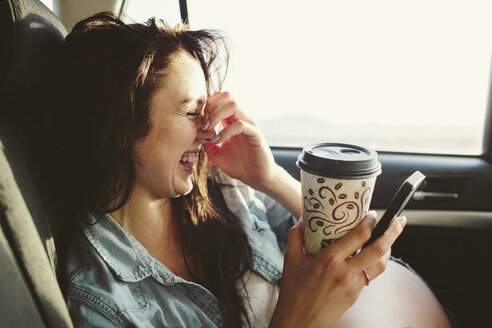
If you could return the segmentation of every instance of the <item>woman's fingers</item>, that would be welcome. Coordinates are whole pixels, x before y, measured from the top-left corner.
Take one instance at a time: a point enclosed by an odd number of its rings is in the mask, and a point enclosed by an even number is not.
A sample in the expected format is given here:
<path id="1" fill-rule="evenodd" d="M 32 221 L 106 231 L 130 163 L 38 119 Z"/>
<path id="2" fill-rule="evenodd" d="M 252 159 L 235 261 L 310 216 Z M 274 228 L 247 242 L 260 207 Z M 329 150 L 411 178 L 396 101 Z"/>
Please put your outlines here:
<path id="1" fill-rule="evenodd" d="M 284 259 L 286 268 L 296 267 L 305 256 L 303 250 L 302 222 L 302 216 L 295 225 L 289 230 L 289 234 Z"/>
<path id="2" fill-rule="evenodd" d="M 372 230 L 377 222 L 376 217 L 374 212 L 369 212 L 366 217 L 355 229 L 348 233 L 342 238 L 325 249 L 321 251 L 318 257 L 324 258 L 328 261 L 338 257 L 338 262 L 343 259 L 347 265 L 347 274 L 356 278 L 362 286 L 381 274 L 385 269 L 391 253 L 391 247 L 394 242 L 401 233 L 406 223 L 406 217 L 400 217 L 395 219 L 384 234 L 374 242 L 355 255 L 352 255 L 369 240 Z"/>
<path id="3" fill-rule="evenodd" d="M 216 92 L 211 96 L 207 98 L 205 106 L 202 120 L 202 124 L 201 128 L 205 130 L 213 129 L 213 125 L 211 128 L 210 123 L 210 116 L 217 107 L 217 104 L 215 103 L 216 99 L 222 94 L 220 92 Z"/>
<path id="4" fill-rule="evenodd" d="M 207 99 L 203 121 L 203 129 L 214 129 L 221 121 L 225 127 L 238 120 L 242 120 L 252 124 L 254 123 L 243 114 L 238 105 L 229 92 L 218 92 Z"/>
<path id="5" fill-rule="evenodd" d="M 332 244 L 331 244 L 329 248 L 325 248 L 320 254 L 325 253 L 336 254 L 341 257 L 347 258 L 353 254 L 364 245 L 370 237 L 373 229 L 377 222 L 376 213 L 371 211 L 367 213 L 366 217 L 359 223 L 355 229 L 349 232 L 343 237 L 339 240 Z"/>
<path id="6" fill-rule="evenodd" d="M 225 120 L 228 118 L 232 119 L 236 119 L 235 115 L 237 110 L 237 105 L 234 100 L 229 100 L 213 110 L 213 111 L 208 113 L 208 117 L 207 121 L 204 125 L 204 129 L 212 129 L 223 120 L 227 122 L 224 123 L 230 123 Z"/>
<path id="7" fill-rule="evenodd" d="M 367 277 L 369 281 L 371 281 L 378 277 L 379 275 L 385 271 L 388 262 L 390 258 L 391 253 L 390 249 L 384 256 L 374 263 L 365 269 L 368 277 Z"/>
<path id="8" fill-rule="evenodd" d="M 203 129 L 213 129 L 221 120 L 221 118 L 217 119 L 217 118 L 221 113 L 223 118 L 234 115 L 233 105 L 232 98 L 229 92 L 217 92 L 211 96 L 207 99 L 206 104 L 204 111 L 203 125 Z M 224 108 L 227 111 L 224 114 Z M 224 104 L 228 104 L 228 105 L 224 107 Z"/>
<path id="9" fill-rule="evenodd" d="M 207 103 L 215 101 L 218 97 L 229 97 L 230 99 L 230 94 L 229 92 L 217 91 L 212 95 L 208 97 L 207 102 Z"/>
<path id="10" fill-rule="evenodd" d="M 259 137 L 259 133 L 256 127 L 244 121 L 238 120 L 229 125 L 222 130 L 220 132 L 215 138 L 211 140 L 213 142 L 217 144 L 222 142 L 228 139 L 233 136 L 242 134 L 247 137 Z M 259 142 L 258 145 L 262 145 Z"/>
<path id="11" fill-rule="evenodd" d="M 386 255 L 395 241 L 401 233 L 406 223 L 406 217 L 399 217 L 395 218 L 389 227 L 383 235 L 350 259 L 351 264 L 356 268 L 360 268 L 360 270 L 370 267 L 374 263 Z"/>
<path id="12" fill-rule="evenodd" d="M 216 137 L 216 135 L 215 131 L 211 130 L 198 130 L 197 133 L 196 139 L 200 141 L 202 143 L 210 142 L 212 139 Z"/>

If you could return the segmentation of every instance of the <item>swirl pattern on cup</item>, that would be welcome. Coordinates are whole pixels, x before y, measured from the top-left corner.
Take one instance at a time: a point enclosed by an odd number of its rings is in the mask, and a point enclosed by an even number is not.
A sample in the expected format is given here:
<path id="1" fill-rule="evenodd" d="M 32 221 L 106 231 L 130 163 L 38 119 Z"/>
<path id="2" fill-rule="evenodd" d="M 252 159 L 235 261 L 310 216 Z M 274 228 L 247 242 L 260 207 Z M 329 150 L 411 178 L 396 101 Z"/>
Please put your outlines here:
<path id="1" fill-rule="evenodd" d="M 373 184 L 367 184 L 365 180 L 360 182 L 362 191 L 356 190 L 353 194 L 353 196 L 343 192 L 343 182 L 338 182 L 333 186 L 326 185 L 326 179 L 319 177 L 316 182 L 320 185 L 314 189 L 310 188 L 304 199 L 303 203 L 305 212 L 311 214 L 308 219 L 308 227 L 313 232 L 317 232 L 320 228 L 325 236 L 335 238 L 353 229 L 361 216 L 361 212 L 367 209 L 372 195 L 372 188 L 365 186 Z M 327 197 L 330 208 L 325 207 Z"/>

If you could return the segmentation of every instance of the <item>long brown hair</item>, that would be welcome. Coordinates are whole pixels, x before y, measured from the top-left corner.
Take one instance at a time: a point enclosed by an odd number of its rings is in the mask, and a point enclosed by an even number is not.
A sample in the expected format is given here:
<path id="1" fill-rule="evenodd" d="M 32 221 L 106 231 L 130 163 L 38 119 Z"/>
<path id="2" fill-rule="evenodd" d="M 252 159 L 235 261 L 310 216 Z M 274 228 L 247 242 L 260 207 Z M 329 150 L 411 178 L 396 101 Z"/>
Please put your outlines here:
<path id="1" fill-rule="evenodd" d="M 209 96 L 220 84 L 220 55 L 224 56 L 222 63 L 227 65 L 228 53 L 224 39 L 218 32 L 210 30 L 191 31 L 182 26 L 171 28 L 162 21 L 151 19 L 145 24 L 126 24 L 109 12 L 97 14 L 78 23 L 66 39 L 64 58 L 60 71 L 61 100 L 58 113 L 58 121 L 62 134 L 64 166 L 69 169 L 63 179 L 70 183 L 70 207 L 79 214 L 89 211 L 100 213 L 110 213 L 124 206 L 129 199 L 135 183 L 134 144 L 146 135 L 150 129 L 149 119 L 153 96 L 161 84 L 162 75 L 156 74 L 168 66 L 174 54 L 180 51 L 186 51 L 199 61 L 205 75 Z M 198 166 L 193 176 L 194 188 L 190 194 L 173 199 L 173 207 L 183 237 L 185 262 L 194 277 L 203 276 L 207 281 L 207 286 L 218 299 L 226 326 L 236 327 L 248 323 L 246 305 L 238 288 L 238 281 L 242 281 L 243 274 L 251 267 L 251 250 L 247 237 L 238 218 L 228 209 L 220 192 L 208 178 L 211 164 L 202 150 Z"/>

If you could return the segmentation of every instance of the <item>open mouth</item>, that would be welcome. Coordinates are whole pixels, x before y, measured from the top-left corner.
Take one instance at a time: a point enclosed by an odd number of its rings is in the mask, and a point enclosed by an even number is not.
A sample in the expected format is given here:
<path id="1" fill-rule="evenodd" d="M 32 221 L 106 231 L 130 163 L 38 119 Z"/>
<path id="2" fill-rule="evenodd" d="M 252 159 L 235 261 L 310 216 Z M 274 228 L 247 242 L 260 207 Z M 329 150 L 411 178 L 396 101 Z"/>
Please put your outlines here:
<path id="1" fill-rule="evenodd" d="M 198 163 L 199 156 L 199 152 L 198 151 L 196 152 L 185 152 L 182 156 L 179 162 L 184 169 L 190 172 L 192 171 L 195 164 Z"/>

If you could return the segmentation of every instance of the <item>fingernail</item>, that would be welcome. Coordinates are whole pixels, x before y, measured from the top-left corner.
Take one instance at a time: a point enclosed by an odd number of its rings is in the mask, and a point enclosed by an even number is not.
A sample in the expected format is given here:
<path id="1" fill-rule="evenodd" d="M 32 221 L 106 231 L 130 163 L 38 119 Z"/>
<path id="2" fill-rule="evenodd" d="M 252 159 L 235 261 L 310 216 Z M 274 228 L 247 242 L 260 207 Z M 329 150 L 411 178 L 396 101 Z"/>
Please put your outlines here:
<path id="1" fill-rule="evenodd" d="M 403 216 L 399 218 L 399 222 L 402 228 L 404 228 L 405 227 L 407 222 L 407 218 L 404 216 Z"/>
<path id="2" fill-rule="evenodd" d="M 378 220 L 377 217 L 377 213 L 374 211 L 368 211 L 366 215 L 366 219 L 371 220 L 372 220 L 373 227 L 377 224 Z"/>
<path id="3" fill-rule="evenodd" d="M 211 122 L 207 120 L 204 125 L 203 128 L 205 130 L 209 127 L 210 123 Z"/>

